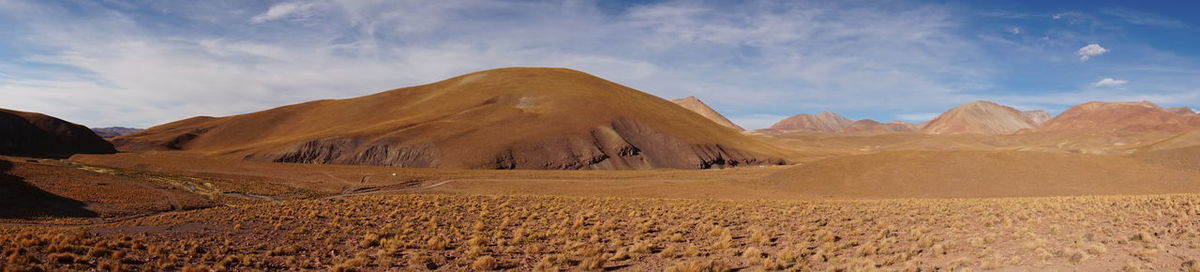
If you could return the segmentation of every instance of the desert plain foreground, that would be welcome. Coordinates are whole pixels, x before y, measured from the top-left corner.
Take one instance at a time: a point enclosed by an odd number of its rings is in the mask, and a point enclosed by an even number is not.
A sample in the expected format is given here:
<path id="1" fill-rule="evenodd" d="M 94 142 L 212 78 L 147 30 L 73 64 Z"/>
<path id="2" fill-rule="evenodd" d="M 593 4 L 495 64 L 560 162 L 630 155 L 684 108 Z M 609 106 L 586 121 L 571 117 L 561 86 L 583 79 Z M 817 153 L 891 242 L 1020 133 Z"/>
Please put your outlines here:
<path id="1" fill-rule="evenodd" d="M 234 162 L 169 153 L 157 154 L 78 155 L 69 161 L 9 159 L 10 174 L 20 174 L 26 181 L 81 201 L 75 211 L 100 211 L 88 219 L 60 216 L 6 221 L 0 241 L 6 270 L 200 271 L 253 270 L 323 270 L 346 271 L 417 270 L 460 271 L 504 270 L 747 271 L 1050 271 L 1196 271 L 1200 254 L 1200 194 L 1113 195 L 1103 191 L 1084 191 L 1085 196 L 915 198 L 833 197 L 781 189 L 764 180 L 789 170 L 789 166 L 703 170 L 594 171 L 527 171 L 404 169 L 385 167 Z M 83 177 L 101 183 L 72 188 L 45 185 Z"/>

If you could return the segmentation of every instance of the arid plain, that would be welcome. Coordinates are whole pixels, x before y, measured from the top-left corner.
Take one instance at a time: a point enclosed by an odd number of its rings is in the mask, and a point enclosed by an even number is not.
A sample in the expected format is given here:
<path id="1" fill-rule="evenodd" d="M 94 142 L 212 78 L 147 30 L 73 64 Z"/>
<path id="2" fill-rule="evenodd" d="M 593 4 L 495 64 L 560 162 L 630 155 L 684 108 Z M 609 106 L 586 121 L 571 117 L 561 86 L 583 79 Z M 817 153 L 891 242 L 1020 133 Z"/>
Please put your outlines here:
<path id="1" fill-rule="evenodd" d="M 1098 102 L 1083 104 L 1053 116 L 983 101 L 961 105 L 924 124 L 850 120 L 833 113 L 795 115 L 766 130 L 745 131 L 694 97 L 670 101 L 569 69 L 509 68 L 472 73 L 440 82 L 344 100 L 322 100 L 229 117 L 197 117 L 107 139 L 118 153 L 95 150 L 94 139 L 80 140 L 69 122 L 26 113 L 9 127 L 35 131 L 0 139 L 1 166 L 0 267 L 7 271 L 204 271 L 303 270 L 366 271 L 480 271 L 484 270 L 589 271 L 1200 271 L 1200 117 L 1189 109 L 1164 109 L 1150 102 Z"/>

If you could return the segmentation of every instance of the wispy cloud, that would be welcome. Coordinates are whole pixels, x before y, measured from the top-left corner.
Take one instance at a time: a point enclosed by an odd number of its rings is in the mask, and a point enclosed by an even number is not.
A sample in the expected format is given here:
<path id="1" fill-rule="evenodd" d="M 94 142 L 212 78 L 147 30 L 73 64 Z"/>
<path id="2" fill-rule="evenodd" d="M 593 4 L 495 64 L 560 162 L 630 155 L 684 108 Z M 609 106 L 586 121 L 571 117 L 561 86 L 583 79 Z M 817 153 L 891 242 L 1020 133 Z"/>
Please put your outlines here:
<path id="1" fill-rule="evenodd" d="M 260 23 L 275 20 L 292 16 L 305 16 L 304 14 L 312 10 L 316 5 L 315 3 L 295 2 L 287 2 L 273 5 L 265 12 L 249 19 L 255 23 Z"/>
<path id="2" fill-rule="evenodd" d="M 666 98 L 697 96 L 748 128 L 768 125 L 786 115 L 827 110 L 861 114 L 860 118 L 888 119 L 901 113 L 908 121 L 923 121 L 956 104 L 981 99 L 1037 105 L 1093 100 L 1129 98 L 1115 89 L 1090 87 L 1094 79 L 1114 75 L 1136 79 L 1138 95 L 1184 103 L 1195 93 L 1197 64 L 1189 55 L 1150 56 L 1153 62 L 1131 63 L 1126 58 L 1148 56 L 1147 50 L 1119 38 L 1120 31 L 1102 20 L 1117 21 L 1116 15 L 1061 12 L 1051 21 L 1052 10 L 983 13 L 997 23 L 979 24 L 976 14 L 962 7 L 899 0 L 885 6 L 873 1 L 753 1 L 733 3 L 674 0 L 625 6 L 618 9 L 605 8 L 592 1 L 505 1 L 501 0 L 407 1 L 298 0 L 265 3 L 236 1 L 145 2 L 138 6 L 86 1 L 0 0 L 0 72 L 0 107 L 44 112 L 89 125 L 149 126 L 197 115 L 229 115 L 316 99 L 352 97 L 405 86 L 427 83 L 472 71 L 509 66 L 549 66 L 574 68 Z M 1015 78 L 1034 82 L 1054 80 L 1075 89 L 1045 88 L 1028 90 L 997 81 Z M 1109 52 L 1095 40 L 1120 50 L 1102 63 L 1077 63 Z M 1039 69 L 1047 71 L 1025 79 L 1022 71 Z M 1025 92 L 1014 98 L 1010 92 Z"/>
<path id="3" fill-rule="evenodd" d="M 0 79 L 0 96 L 23 98 L 0 101 L 0 106 L 47 112 L 94 125 L 153 125 L 193 115 L 228 115 L 321 98 L 341 98 L 434 81 L 477 70 L 509 66 L 550 66 L 574 68 L 668 98 L 695 95 L 710 98 L 709 103 L 741 116 L 751 116 L 765 107 L 781 113 L 815 108 L 828 109 L 880 108 L 897 109 L 921 107 L 922 97 L 953 97 L 955 92 L 971 89 L 991 73 L 974 45 L 954 34 L 960 26 L 946 7 L 922 5 L 896 9 L 846 3 L 767 1 L 735 5 L 673 1 L 632 6 L 620 12 L 603 11 L 590 2 L 526 1 L 382 1 L 378 2 L 298 0 L 239 10 L 197 9 L 176 18 L 180 24 L 157 23 L 175 15 L 158 13 L 182 8 L 168 7 L 136 11 L 84 2 L 80 8 L 59 8 L 53 4 L 29 3 L 37 12 L 0 11 L 5 16 L 19 17 L 23 47 L 40 48 L 24 59 L 65 69 L 38 83 Z M 55 103 L 69 98 L 97 103 L 87 113 L 66 111 Z"/>
<path id="4" fill-rule="evenodd" d="M 1180 20 L 1152 13 L 1120 8 L 1107 8 L 1100 11 L 1104 14 L 1116 17 L 1128 23 L 1140 25 L 1173 28 L 1183 28 L 1188 26 Z"/>
<path id="5" fill-rule="evenodd" d="M 1123 85 L 1129 82 L 1128 80 L 1121 80 L 1110 78 L 1105 78 L 1093 83 L 1092 86 L 1097 87 L 1110 87 Z"/>

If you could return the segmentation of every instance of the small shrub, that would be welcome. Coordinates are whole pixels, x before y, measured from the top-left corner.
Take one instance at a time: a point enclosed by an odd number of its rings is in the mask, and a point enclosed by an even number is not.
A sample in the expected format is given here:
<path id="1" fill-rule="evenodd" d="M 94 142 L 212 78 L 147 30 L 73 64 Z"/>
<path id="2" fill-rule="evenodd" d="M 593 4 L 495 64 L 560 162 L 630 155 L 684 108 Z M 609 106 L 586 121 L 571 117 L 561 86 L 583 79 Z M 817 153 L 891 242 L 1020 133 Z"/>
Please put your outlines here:
<path id="1" fill-rule="evenodd" d="M 490 256 L 483 256 L 478 258 L 472 262 L 471 267 L 476 270 L 485 271 L 493 270 L 497 268 L 497 262 L 495 258 Z"/>

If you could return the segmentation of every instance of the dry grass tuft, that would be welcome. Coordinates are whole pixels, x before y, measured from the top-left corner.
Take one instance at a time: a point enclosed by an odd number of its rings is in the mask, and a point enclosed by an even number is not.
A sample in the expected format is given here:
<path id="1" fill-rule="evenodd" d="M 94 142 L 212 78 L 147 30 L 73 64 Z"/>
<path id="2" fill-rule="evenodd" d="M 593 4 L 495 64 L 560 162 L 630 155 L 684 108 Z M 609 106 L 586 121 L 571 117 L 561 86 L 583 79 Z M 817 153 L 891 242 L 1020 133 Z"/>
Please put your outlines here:
<path id="1" fill-rule="evenodd" d="M 477 258 L 471 263 L 471 267 L 476 270 L 482 271 L 486 271 L 495 270 L 498 264 L 495 258 L 491 256 L 483 256 L 478 258 Z"/>

